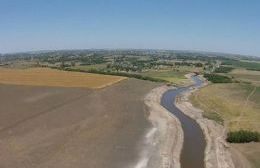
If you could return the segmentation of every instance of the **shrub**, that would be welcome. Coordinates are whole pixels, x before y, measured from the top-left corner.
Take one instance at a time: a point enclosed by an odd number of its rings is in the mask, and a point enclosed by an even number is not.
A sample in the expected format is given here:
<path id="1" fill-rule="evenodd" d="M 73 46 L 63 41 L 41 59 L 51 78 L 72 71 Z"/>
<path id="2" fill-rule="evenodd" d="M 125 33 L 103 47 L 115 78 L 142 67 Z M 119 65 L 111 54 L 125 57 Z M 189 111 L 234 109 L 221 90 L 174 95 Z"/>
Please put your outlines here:
<path id="1" fill-rule="evenodd" d="M 227 136 L 227 141 L 231 143 L 242 143 L 255 142 L 259 142 L 260 138 L 260 134 L 257 132 L 248 131 L 244 130 L 239 130 L 241 131 L 229 132 Z"/>
<path id="2" fill-rule="evenodd" d="M 226 76 L 224 76 L 216 74 L 204 74 L 204 77 L 208 80 L 214 83 L 232 83 L 232 79 Z"/>

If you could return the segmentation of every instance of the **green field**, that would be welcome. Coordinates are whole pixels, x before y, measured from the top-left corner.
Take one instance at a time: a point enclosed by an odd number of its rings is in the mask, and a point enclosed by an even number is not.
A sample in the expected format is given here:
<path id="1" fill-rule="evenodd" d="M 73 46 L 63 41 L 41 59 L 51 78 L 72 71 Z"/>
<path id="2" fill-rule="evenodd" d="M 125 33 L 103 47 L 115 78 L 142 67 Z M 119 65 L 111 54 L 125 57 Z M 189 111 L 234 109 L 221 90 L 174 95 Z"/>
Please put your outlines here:
<path id="1" fill-rule="evenodd" d="M 166 71 L 149 71 L 141 73 L 143 76 L 147 76 L 151 77 L 165 80 L 175 84 L 181 85 L 182 84 L 187 84 L 191 81 L 185 77 L 185 74 L 187 73 L 183 72 L 170 71 L 164 70 Z"/>
<path id="2" fill-rule="evenodd" d="M 256 70 L 260 71 L 260 63 L 255 61 L 254 62 L 244 61 L 232 60 L 228 60 L 226 61 L 225 61 L 221 64 L 226 65 L 227 65 L 238 68 L 243 68 L 252 70 Z"/>

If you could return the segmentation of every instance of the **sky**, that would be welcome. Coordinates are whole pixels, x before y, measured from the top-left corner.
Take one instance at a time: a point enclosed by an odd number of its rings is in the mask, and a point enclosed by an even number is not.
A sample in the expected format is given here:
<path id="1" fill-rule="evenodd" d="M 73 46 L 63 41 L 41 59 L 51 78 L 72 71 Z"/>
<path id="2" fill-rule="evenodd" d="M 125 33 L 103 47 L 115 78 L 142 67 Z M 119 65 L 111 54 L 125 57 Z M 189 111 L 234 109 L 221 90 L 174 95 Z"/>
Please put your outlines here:
<path id="1" fill-rule="evenodd" d="M 145 49 L 163 49 L 194 50 L 224 52 L 260 56 L 260 0 L 148 0 L 0 0 L 0 53 L 44 50 L 63 49 L 88 49 L 92 48 L 101 49 L 124 49 L 128 48 Z"/>

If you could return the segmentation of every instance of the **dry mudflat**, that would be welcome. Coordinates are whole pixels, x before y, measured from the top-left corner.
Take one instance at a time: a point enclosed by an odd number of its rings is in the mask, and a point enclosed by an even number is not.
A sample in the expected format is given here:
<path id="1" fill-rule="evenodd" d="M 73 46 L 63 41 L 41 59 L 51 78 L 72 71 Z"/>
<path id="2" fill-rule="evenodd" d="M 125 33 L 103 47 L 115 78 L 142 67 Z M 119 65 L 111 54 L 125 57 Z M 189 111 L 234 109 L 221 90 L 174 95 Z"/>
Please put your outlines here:
<path id="1" fill-rule="evenodd" d="M 149 112 L 147 107 L 144 102 L 145 95 L 152 89 L 158 85 L 154 83 L 132 79 L 127 79 L 105 88 L 92 90 L 90 89 L 58 87 L 36 86 L 25 86 L 0 84 L 0 168 L 32 168 L 36 167 L 41 168 L 81 168 L 85 167 L 94 168 L 112 168 L 133 167 L 140 160 L 139 155 L 142 149 L 144 135 L 151 129 L 152 125 L 148 120 Z"/>

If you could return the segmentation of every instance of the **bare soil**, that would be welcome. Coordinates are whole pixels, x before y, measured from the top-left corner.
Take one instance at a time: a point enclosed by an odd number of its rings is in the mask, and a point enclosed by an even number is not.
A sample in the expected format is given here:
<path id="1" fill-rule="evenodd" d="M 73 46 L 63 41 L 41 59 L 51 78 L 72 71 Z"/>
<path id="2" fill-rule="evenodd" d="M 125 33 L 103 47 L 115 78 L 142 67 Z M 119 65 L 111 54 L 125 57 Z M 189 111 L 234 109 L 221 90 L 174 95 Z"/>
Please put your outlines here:
<path id="1" fill-rule="evenodd" d="M 150 90 L 159 85 L 154 83 L 132 79 L 128 79 L 103 89 L 93 90 L 74 88 L 43 87 L 5 85 L 0 85 L 0 167 L 3 168 L 72 168 L 81 168 L 85 167 L 94 168 L 120 168 L 130 166 L 139 160 L 143 136 L 151 128 L 151 124 L 148 120 L 149 113 L 144 101 L 144 97 Z"/>

